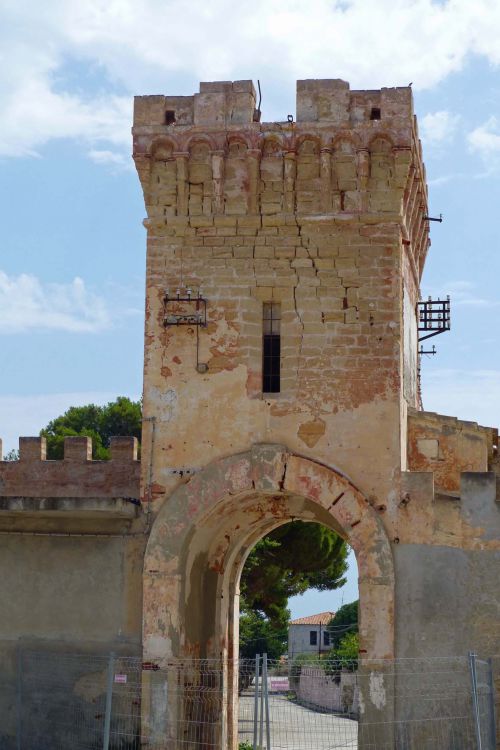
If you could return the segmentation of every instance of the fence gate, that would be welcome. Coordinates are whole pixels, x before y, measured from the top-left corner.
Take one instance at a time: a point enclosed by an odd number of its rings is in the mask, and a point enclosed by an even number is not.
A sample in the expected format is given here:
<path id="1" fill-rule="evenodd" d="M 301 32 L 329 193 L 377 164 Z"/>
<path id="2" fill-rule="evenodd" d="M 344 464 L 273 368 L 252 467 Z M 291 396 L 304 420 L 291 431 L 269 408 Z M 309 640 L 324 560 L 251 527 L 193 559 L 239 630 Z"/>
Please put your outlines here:
<path id="1" fill-rule="evenodd" d="M 347 669 L 342 671 L 339 665 L 332 665 L 325 661 L 293 664 L 268 659 L 265 654 L 256 656 L 255 662 L 246 661 L 240 664 L 239 729 L 239 743 L 242 750 L 351 750 L 358 748 L 357 698 L 356 673 Z"/>

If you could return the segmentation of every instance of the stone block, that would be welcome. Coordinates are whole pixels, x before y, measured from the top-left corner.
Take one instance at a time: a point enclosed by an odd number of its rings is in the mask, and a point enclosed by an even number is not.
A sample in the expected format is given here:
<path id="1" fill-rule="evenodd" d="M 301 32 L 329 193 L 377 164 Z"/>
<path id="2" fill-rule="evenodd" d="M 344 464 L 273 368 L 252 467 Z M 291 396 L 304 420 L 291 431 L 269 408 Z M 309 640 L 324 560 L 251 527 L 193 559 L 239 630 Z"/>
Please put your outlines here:
<path id="1" fill-rule="evenodd" d="M 92 442 L 90 437 L 72 437 L 74 436 L 64 438 L 64 461 L 84 462 L 92 460 Z"/>
<path id="2" fill-rule="evenodd" d="M 337 125 L 345 123 L 349 120 L 349 84 L 339 79 L 333 79 L 317 80 L 297 80 L 297 100 L 296 104 L 297 118 L 297 123 L 308 122 L 327 121 Z"/>
<path id="3" fill-rule="evenodd" d="M 23 462 L 28 461 L 40 461 L 46 459 L 46 437 L 19 437 L 19 460 Z M 1 445 L 0 447 L 0 456 L 1 454 Z"/>
<path id="4" fill-rule="evenodd" d="M 218 125 L 223 126 L 226 119 L 226 96 L 225 92 L 208 92 L 194 95 L 194 124 L 200 126 L 213 126 Z"/>

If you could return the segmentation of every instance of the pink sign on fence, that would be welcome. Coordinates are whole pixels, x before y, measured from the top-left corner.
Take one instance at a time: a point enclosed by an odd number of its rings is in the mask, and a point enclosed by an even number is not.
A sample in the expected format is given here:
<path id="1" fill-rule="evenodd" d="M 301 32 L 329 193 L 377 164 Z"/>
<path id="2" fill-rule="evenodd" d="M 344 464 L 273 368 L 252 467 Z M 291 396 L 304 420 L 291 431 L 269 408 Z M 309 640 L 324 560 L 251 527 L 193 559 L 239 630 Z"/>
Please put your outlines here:
<path id="1" fill-rule="evenodd" d="M 284 677 L 270 677 L 270 682 L 269 686 L 270 692 L 289 692 L 289 682 L 288 677 Z"/>

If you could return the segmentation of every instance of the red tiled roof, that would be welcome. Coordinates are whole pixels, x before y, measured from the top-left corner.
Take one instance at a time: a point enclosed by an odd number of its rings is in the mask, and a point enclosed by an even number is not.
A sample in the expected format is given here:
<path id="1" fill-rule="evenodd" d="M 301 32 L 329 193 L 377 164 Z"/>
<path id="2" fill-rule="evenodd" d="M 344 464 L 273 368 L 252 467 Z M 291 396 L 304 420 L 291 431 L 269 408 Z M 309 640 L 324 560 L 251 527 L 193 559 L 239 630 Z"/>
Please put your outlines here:
<path id="1" fill-rule="evenodd" d="M 328 611 L 317 614 L 304 617 L 298 618 L 294 620 L 289 623 L 291 625 L 327 625 L 330 621 L 335 615 L 335 612 Z"/>

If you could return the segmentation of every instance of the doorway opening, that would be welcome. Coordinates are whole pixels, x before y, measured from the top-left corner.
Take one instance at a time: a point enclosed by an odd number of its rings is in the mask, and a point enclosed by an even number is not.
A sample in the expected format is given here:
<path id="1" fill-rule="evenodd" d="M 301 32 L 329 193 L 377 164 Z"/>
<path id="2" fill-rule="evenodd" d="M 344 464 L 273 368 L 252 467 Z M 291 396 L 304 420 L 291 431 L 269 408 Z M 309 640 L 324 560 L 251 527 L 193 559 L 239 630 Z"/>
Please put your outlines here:
<path id="1" fill-rule="evenodd" d="M 358 622 L 358 575 L 354 553 L 339 534 L 321 523 L 292 521 L 276 528 L 258 541 L 248 555 L 241 573 L 240 586 L 238 708 L 238 747 L 242 750 L 258 747 L 309 748 L 312 736 L 317 750 L 330 748 L 333 736 L 349 743 L 346 747 L 357 747 L 357 723 L 359 708 L 359 692 L 357 682 L 359 647 Z"/>

